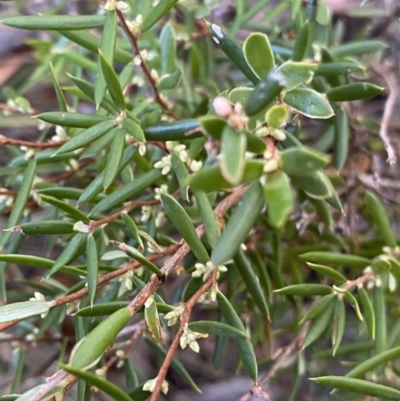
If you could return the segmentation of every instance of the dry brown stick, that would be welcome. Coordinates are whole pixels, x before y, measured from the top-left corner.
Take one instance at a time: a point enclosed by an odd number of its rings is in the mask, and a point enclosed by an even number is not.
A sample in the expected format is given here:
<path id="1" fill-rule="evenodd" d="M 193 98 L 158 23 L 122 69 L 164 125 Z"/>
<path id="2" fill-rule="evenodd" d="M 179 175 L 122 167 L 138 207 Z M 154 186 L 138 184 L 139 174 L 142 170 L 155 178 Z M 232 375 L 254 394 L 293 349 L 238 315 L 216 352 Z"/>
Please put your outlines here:
<path id="1" fill-rule="evenodd" d="M 152 200 L 150 201 L 133 201 L 127 206 L 123 209 L 107 217 L 100 220 L 94 221 L 90 221 L 89 226 L 89 232 L 94 232 L 97 228 L 101 226 L 109 223 L 119 218 L 120 218 L 123 213 L 128 213 L 133 209 L 137 207 L 145 206 L 149 206 L 158 204 L 161 202 L 158 200 Z"/>
<path id="2" fill-rule="evenodd" d="M 168 370 L 172 362 L 173 357 L 179 345 L 181 337 L 184 332 L 185 325 L 187 325 L 189 321 L 191 312 L 194 306 L 200 297 L 212 286 L 216 279 L 216 271 L 214 271 L 207 280 L 186 303 L 184 311 L 181 318 L 181 323 L 178 330 L 175 335 L 170 347 L 161 366 L 155 383 L 155 387 L 151 396 L 150 401 L 156 401 L 159 397 L 163 382 L 165 379 Z"/>
<path id="3" fill-rule="evenodd" d="M 132 47 L 133 51 L 136 56 L 140 58 L 140 65 L 146 77 L 146 78 L 152 89 L 155 101 L 165 110 L 165 112 L 178 121 L 180 118 L 171 111 L 169 107 L 165 101 L 161 97 L 155 81 L 152 76 L 150 71 L 147 66 L 142 56 L 137 42 L 137 38 L 130 30 L 126 22 L 125 18 L 123 14 L 120 10 L 116 10 L 120 24 L 124 32 L 127 36 Z"/>
<path id="4" fill-rule="evenodd" d="M 65 142 L 66 141 L 54 142 L 39 143 L 27 141 L 14 139 L 6 137 L 2 135 L 0 135 L 0 145 L 7 145 L 24 146 L 30 148 L 44 149 L 49 148 L 61 147 Z"/>

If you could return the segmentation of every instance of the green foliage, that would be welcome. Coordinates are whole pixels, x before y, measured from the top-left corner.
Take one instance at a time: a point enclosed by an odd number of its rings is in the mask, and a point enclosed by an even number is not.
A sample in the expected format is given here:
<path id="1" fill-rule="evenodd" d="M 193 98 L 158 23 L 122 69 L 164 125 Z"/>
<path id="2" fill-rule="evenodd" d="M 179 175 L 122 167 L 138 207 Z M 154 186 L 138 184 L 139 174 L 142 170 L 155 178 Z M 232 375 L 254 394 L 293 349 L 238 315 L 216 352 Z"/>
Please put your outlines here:
<path id="1" fill-rule="evenodd" d="M 0 166 L 0 213 L 5 225 L 0 237 L 0 331 L 10 330 L 1 341 L 16 344 L 14 360 L 4 370 L 13 371 L 14 380 L 4 392 L 27 391 L 15 399 L 42 399 L 67 393 L 77 380 L 79 400 L 89 399 L 91 385 L 116 400 L 143 400 L 166 392 L 174 377 L 167 374 L 169 367 L 194 391 L 200 391 L 202 377 L 176 349 L 189 347 L 218 370 L 237 371 L 254 381 L 254 395 L 272 375 L 262 376 L 263 366 L 295 375 L 295 385 L 285 392 L 284 399 L 323 399 L 325 386 L 361 395 L 398 400 L 399 315 L 395 291 L 400 283 L 399 240 L 390 207 L 360 181 L 355 189 L 348 165 L 356 132 L 368 130 L 367 117 L 361 111 L 353 116 L 348 101 L 365 102 L 383 92 L 368 75 L 370 61 L 378 62 L 386 44 L 360 31 L 355 42 L 342 39 L 343 20 L 333 20 L 325 2 L 284 1 L 274 6 L 262 0 L 250 8 L 245 1 L 236 1 L 238 15 L 225 27 L 202 21 L 211 18 L 208 7 L 190 1 L 124 2 L 108 0 L 99 13 L 92 7 L 86 15 L 68 15 L 63 5 L 36 16 L 25 16 L 17 4 L 11 16 L 1 15 L 1 22 L 7 26 L 44 33 L 29 42 L 35 51 L 31 74 L 22 84 L 11 79 L 3 88 L 0 122 L 6 127 L 11 117 L 33 129 L 35 142 L 0 136 L 8 166 Z M 29 389 L 26 348 L 46 340 L 64 345 L 58 361 L 69 375 L 58 372 L 55 378 Z M 156 356 L 156 376 L 141 370 L 131 352 L 143 338 L 148 347 L 145 351 Z M 35 103 L 29 94 L 39 83 L 54 90 L 54 102 Z M 114 383 L 104 375 L 115 365 L 125 369 L 125 382 Z M 66 337 L 63 321 L 72 325 L 77 337 Z M 345 210 L 353 219 L 346 232 L 341 231 L 346 221 Z M 266 7 L 270 10 L 256 23 L 252 18 Z"/>

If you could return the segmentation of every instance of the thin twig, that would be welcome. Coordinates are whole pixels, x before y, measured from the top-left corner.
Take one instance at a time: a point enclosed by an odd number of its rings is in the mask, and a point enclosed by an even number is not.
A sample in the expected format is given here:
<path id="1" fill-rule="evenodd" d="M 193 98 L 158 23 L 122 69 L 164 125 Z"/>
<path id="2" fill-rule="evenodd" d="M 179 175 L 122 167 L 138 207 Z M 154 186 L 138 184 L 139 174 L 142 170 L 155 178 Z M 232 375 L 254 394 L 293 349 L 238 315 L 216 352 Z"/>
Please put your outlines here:
<path id="1" fill-rule="evenodd" d="M 147 66 L 142 56 L 137 42 L 137 38 L 130 30 L 126 22 L 125 18 L 123 14 L 120 10 L 116 10 L 120 24 L 124 32 L 127 36 L 134 52 L 135 56 L 139 57 L 140 61 L 140 65 L 146 77 L 146 78 L 152 89 L 155 101 L 163 108 L 166 113 L 177 120 L 181 119 L 170 110 L 167 104 L 161 97 L 160 93 L 158 89 L 155 81 L 152 76 L 150 71 Z"/>
<path id="2" fill-rule="evenodd" d="M 390 64 L 384 64 L 381 69 L 376 69 L 376 70 L 386 82 L 388 86 L 389 90 L 389 95 L 386 101 L 380 127 L 379 135 L 382 140 L 387 153 L 387 163 L 390 165 L 396 165 L 397 159 L 396 152 L 391 142 L 388 131 L 390 123 L 396 102 L 399 95 L 397 74 L 394 70 L 394 64 L 392 63 Z"/>
<path id="3" fill-rule="evenodd" d="M 150 399 L 150 401 L 156 401 L 159 397 L 163 382 L 165 379 L 168 370 L 172 362 L 173 357 L 179 345 L 181 336 L 183 335 L 185 326 L 188 324 L 190 317 L 191 312 L 194 306 L 200 297 L 212 286 L 216 279 L 216 271 L 214 271 L 207 280 L 186 303 L 184 311 L 181 318 L 181 323 L 162 364 L 159 370 L 158 376 L 157 376 L 154 389 Z"/>
<path id="4" fill-rule="evenodd" d="M 9 138 L 2 135 L 0 135 L 0 145 L 7 145 L 24 146 L 30 148 L 44 149 L 49 148 L 53 148 L 60 147 L 66 142 L 64 141 L 39 143 Z"/>

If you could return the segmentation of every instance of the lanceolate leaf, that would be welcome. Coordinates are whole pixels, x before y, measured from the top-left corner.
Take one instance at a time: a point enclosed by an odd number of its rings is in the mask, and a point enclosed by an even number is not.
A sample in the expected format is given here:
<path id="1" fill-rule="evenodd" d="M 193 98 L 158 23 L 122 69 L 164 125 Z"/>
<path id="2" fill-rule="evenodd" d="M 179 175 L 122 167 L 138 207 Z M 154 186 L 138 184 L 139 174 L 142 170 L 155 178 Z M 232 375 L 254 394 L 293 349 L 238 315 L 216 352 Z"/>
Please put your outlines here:
<path id="1" fill-rule="evenodd" d="M 390 387 L 368 381 L 359 379 L 345 377 L 339 376 L 327 376 L 323 377 L 319 377 L 310 379 L 320 384 L 331 387 L 341 390 L 346 390 L 348 391 L 370 396 L 375 397 L 393 400 L 397 400 L 400 399 L 400 391 Z"/>
<path id="2" fill-rule="evenodd" d="M 168 216 L 171 220 L 189 246 L 191 250 L 199 261 L 202 263 L 209 261 L 209 256 L 197 233 L 189 217 L 181 205 L 173 198 L 169 195 L 163 194 L 161 196 L 161 201 L 166 212 Z"/>
<path id="3" fill-rule="evenodd" d="M 250 186 L 248 190 L 228 222 L 213 252 L 211 260 L 215 266 L 223 264 L 229 260 L 238 251 L 240 246 L 246 238 L 257 219 L 264 203 L 262 187 L 258 181 L 254 181 Z"/>
<path id="4" fill-rule="evenodd" d="M 141 31 L 142 33 L 146 31 L 152 27 L 155 23 L 163 18 L 178 1 L 179 0 L 160 0 L 145 19 L 141 27 Z"/>
<path id="5" fill-rule="evenodd" d="M 49 311 L 49 304 L 44 301 L 34 300 L 36 301 L 31 301 L 19 302 L 0 306 L 0 323 L 10 322 L 25 319 L 32 316 L 39 315 L 45 313 Z"/>

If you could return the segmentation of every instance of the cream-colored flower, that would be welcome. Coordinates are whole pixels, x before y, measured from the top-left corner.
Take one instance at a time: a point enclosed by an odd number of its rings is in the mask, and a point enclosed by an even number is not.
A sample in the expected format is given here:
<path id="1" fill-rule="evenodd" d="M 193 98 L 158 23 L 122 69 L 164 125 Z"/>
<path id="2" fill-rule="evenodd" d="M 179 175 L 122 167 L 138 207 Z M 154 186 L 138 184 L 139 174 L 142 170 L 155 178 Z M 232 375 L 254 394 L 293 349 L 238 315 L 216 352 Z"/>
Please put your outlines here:
<path id="1" fill-rule="evenodd" d="M 153 197 L 157 200 L 160 200 L 161 198 L 161 194 L 167 194 L 168 192 L 168 186 L 166 184 L 162 184 L 159 188 L 155 188 L 154 193 L 155 191 L 155 196 Z"/>
<path id="2" fill-rule="evenodd" d="M 202 161 L 201 161 L 192 160 L 190 163 L 190 170 L 193 172 L 197 172 L 202 169 L 203 163 Z"/>
<path id="3" fill-rule="evenodd" d="M 167 175 L 170 171 L 172 167 L 171 161 L 171 157 L 172 156 L 168 155 L 166 156 L 165 156 L 160 160 L 154 164 L 154 167 L 158 169 L 161 169 L 162 173 L 162 175 Z"/>
<path id="4" fill-rule="evenodd" d="M 184 332 L 181 337 L 180 340 L 180 345 L 182 349 L 185 349 L 187 345 L 195 352 L 199 352 L 199 346 L 197 342 L 197 339 L 202 338 L 207 338 L 209 334 L 203 333 L 195 332 L 189 329 L 187 323 L 184 327 Z"/>
<path id="5" fill-rule="evenodd" d="M 192 273 L 192 277 L 203 277 L 203 282 L 207 280 L 210 275 L 212 271 L 217 270 L 217 275 L 221 272 L 225 272 L 227 271 L 227 267 L 223 265 L 215 266 L 213 265 L 211 261 L 210 261 L 205 264 L 199 263 L 195 263 L 195 268 L 196 270 Z"/>
<path id="6" fill-rule="evenodd" d="M 217 298 L 218 289 L 218 285 L 219 284 L 215 283 L 210 287 L 210 289 L 203 294 L 202 294 L 198 300 L 200 302 L 212 302 L 212 303 L 216 302 Z"/>
<path id="7" fill-rule="evenodd" d="M 146 206 L 142 206 L 141 211 L 141 222 L 147 222 L 154 213 L 155 209 L 155 207 L 154 206 L 150 206 L 144 205 Z"/>
<path id="8" fill-rule="evenodd" d="M 166 141 L 166 146 L 169 151 L 178 155 L 178 156 L 182 161 L 186 163 L 188 160 L 188 155 L 186 150 L 186 146 L 183 144 L 179 144 L 175 145 L 172 141 Z"/>
<path id="9" fill-rule="evenodd" d="M 153 392 L 155 388 L 157 378 L 155 378 L 145 382 L 145 383 L 143 386 L 143 391 L 146 391 Z M 161 387 L 161 391 L 162 393 L 167 394 L 168 390 L 168 382 L 165 380 L 164 380 Z"/>
<path id="10" fill-rule="evenodd" d="M 165 320 L 168 320 L 168 326 L 172 326 L 172 325 L 176 324 L 182 315 L 184 311 L 184 304 L 174 308 L 173 310 L 167 313 L 164 317 Z"/>
<path id="11" fill-rule="evenodd" d="M 131 278 L 133 276 L 133 272 L 134 271 L 130 270 L 124 274 L 120 276 L 118 280 L 121 282 L 126 289 L 126 290 L 131 291 L 133 287 L 133 286 Z"/>
<path id="12" fill-rule="evenodd" d="M 120 10 L 118 11 L 124 12 L 129 11 L 129 5 L 123 1 L 109 0 L 108 0 L 105 6 L 104 5 L 104 10 L 107 11 Z"/>

